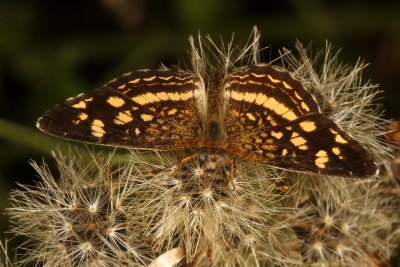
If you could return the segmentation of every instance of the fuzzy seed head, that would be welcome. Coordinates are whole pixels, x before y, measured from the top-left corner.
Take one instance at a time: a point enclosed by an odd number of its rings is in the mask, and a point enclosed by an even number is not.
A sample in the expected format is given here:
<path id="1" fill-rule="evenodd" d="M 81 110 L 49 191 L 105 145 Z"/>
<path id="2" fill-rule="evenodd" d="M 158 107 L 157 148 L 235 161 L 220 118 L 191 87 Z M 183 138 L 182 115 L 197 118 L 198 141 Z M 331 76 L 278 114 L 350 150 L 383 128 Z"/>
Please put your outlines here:
<path id="1" fill-rule="evenodd" d="M 30 247 L 25 248 L 32 253 L 27 253 L 20 263 L 35 262 L 40 262 L 46 265 L 53 264 L 57 266 L 95 266 L 100 263 L 104 266 L 117 266 L 122 263 L 138 266 L 144 262 L 145 258 L 144 254 L 139 253 L 135 245 L 138 241 L 134 234 L 136 230 L 133 225 L 129 225 L 126 210 L 130 208 L 130 204 L 124 198 L 127 188 L 112 178 L 110 161 L 104 159 L 101 155 L 93 157 L 93 163 L 83 167 L 77 158 L 68 159 L 57 154 L 56 158 L 58 165 L 60 176 L 58 180 L 53 177 L 46 165 L 40 166 L 35 163 L 32 164 L 39 174 L 41 181 L 34 187 L 26 187 L 22 186 L 11 194 L 11 200 L 15 206 L 9 210 L 14 224 L 19 226 L 12 229 L 17 234 L 29 237 Z M 119 171 L 126 175 L 126 171 Z M 139 247 L 144 246 L 140 242 Z"/>
<path id="2" fill-rule="evenodd" d="M 187 263 L 201 262 L 205 264 L 221 264 L 228 260 L 233 263 L 237 263 L 250 256 L 240 255 L 241 247 L 254 248 L 263 243 L 261 235 L 270 218 L 271 213 L 279 213 L 280 209 L 276 204 L 283 196 L 272 182 L 267 179 L 261 179 L 258 183 L 253 185 L 246 173 L 236 172 L 234 177 L 242 182 L 234 184 L 235 190 L 230 187 L 229 166 L 222 161 L 217 168 L 206 164 L 201 157 L 197 157 L 187 162 L 172 174 L 174 178 L 171 177 L 170 166 L 164 155 L 160 154 L 159 161 L 143 173 L 148 173 L 152 167 L 158 166 L 157 175 L 152 177 L 136 175 L 134 181 L 137 194 L 141 196 L 140 202 L 136 205 L 141 205 L 149 226 L 147 233 L 151 244 L 160 252 L 169 250 L 175 247 L 185 247 Z M 141 155 L 133 150 L 132 155 L 134 164 L 141 162 Z M 169 182 L 171 179 L 180 180 L 179 188 Z M 194 174 L 194 170 L 199 170 L 198 166 L 202 166 L 201 171 Z M 158 204 L 149 205 L 150 201 Z"/>

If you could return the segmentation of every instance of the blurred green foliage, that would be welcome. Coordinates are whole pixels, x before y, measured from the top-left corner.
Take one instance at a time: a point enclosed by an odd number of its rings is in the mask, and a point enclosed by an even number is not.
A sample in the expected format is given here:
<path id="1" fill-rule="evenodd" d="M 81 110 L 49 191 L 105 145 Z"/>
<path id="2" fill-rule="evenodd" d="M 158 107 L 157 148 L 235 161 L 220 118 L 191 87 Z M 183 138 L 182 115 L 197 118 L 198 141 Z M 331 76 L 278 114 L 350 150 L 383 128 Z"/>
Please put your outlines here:
<path id="1" fill-rule="evenodd" d="M 8 229 L 8 220 L 3 209 L 8 206 L 7 196 L 16 181 L 31 184 L 36 177 L 27 161 L 31 159 L 40 161 L 42 156 L 48 157 L 50 149 L 61 142 L 45 136 L 35 129 L 35 121 L 46 109 L 66 98 L 96 87 L 123 73 L 142 68 L 154 68 L 163 63 L 168 66 L 175 64 L 188 65 L 188 35 L 195 35 L 199 32 L 208 33 L 215 39 L 221 38 L 228 41 L 234 31 L 237 43 L 245 44 L 253 26 L 257 24 L 262 34 L 262 45 L 271 47 L 263 57 L 267 60 L 278 55 L 276 50 L 284 46 L 292 49 L 296 38 L 306 43 L 313 41 L 313 48 L 323 48 L 325 40 L 329 40 L 337 48 L 343 48 L 341 59 L 352 64 L 359 56 L 372 64 L 365 72 L 365 78 L 381 85 L 385 98 L 380 100 L 387 110 L 387 117 L 399 119 L 400 51 L 400 1 L 350 1 L 295 0 L 287 1 L 265 1 L 266 7 L 262 7 L 254 1 L 176 0 L 147 1 L 143 0 L 53 1 L 33 0 L 0 0 L 0 207 L 0 233 Z"/>

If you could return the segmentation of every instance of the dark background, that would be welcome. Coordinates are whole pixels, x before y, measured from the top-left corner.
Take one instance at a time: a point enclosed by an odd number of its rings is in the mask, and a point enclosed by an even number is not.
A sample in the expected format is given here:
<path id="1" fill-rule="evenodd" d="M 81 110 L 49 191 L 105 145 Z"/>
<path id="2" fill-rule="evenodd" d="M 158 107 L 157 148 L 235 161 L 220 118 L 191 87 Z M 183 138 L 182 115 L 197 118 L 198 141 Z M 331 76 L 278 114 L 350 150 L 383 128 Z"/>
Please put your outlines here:
<path id="1" fill-rule="evenodd" d="M 380 84 L 383 98 L 378 100 L 386 109 L 386 118 L 400 119 L 399 97 L 400 73 L 400 1 L 329 1 L 315 0 L 263 1 L 268 7 L 262 7 L 254 1 L 178 0 L 173 1 L 163 0 L 132 0 L 64 1 L 0 0 L 0 238 L 5 239 L 2 233 L 8 229 L 8 219 L 3 210 L 10 205 L 7 199 L 10 190 L 19 182 L 32 184 L 37 177 L 28 163 L 31 159 L 39 161 L 44 157 L 50 161 L 49 152 L 55 143 L 35 129 L 35 121 L 49 107 L 81 92 L 92 89 L 123 73 L 142 68 L 156 68 L 161 62 L 168 66 L 188 61 L 187 51 L 189 47 L 187 37 L 199 33 L 208 33 L 216 40 L 221 37 L 227 42 L 235 31 L 235 41 L 244 45 L 254 25 L 257 25 L 262 34 L 262 45 L 272 47 L 264 57 L 268 60 L 278 55 L 277 50 L 284 46 L 293 49 L 296 38 L 306 44 L 312 41 L 314 48 L 324 48 L 327 39 L 337 48 L 342 48 L 341 61 L 354 64 L 360 58 L 372 64 L 364 71 L 364 79 Z"/>

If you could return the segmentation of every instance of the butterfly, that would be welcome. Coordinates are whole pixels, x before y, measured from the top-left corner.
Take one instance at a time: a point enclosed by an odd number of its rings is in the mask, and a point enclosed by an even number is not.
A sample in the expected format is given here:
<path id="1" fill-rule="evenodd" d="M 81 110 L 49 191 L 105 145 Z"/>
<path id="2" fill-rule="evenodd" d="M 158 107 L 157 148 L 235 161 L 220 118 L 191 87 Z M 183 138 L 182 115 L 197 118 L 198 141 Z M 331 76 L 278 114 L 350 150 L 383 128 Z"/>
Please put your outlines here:
<path id="1" fill-rule="evenodd" d="M 290 73 L 273 65 L 257 64 L 234 69 L 230 72 L 214 71 L 206 82 L 197 72 L 163 69 L 140 70 L 123 75 L 94 90 L 72 97 L 48 110 L 37 122 L 37 127 L 46 133 L 66 139 L 96 144 L 139 149 L 171 151 L 177 151 L 190 149 L 206 151 L 211 154 L 225 153 L 244 160 L 292 171 L 332 176 L 351 177 L 368 177 L 377 173 L 377 168 L 369 153 L 356 141 L 325 115 L 320 112 L 316 102 L 300 81 L 292 77 Z"/>

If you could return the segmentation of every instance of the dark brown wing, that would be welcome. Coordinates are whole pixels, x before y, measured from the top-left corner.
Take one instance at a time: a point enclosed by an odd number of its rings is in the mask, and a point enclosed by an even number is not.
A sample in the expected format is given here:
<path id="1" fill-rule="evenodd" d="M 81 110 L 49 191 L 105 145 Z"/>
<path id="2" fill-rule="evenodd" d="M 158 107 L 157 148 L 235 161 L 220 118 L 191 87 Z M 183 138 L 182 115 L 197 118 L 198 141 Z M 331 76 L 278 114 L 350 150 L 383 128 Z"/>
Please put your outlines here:
<path id="1" fill-rule="evenodd" d="M 228 76 L 225 87 L 227 108 L 226 115 L 227 150 L 235 155 L 248 160 L 281 168 L 302 172 L 336 176 L 355 177 L 366 177 L 375 174 L 376 167 L 370 156 L 362 146 L 345 133 L 331 120 L 318 111 L 318 106 L 310 94 L 304 88 L 300 82 L 291 77 L 289 73 L 278 70 L 271 66 L 251 66 L 234 71 Z"/>
<path id="2" fill-rule="evenodd" d="M 198 107 L 205 89 L 202 79 L 197 75 L 189 72 L 166 70 L 147 70 L 133 72 L 122 76 L 94 90 L 69 99 L 47 111 L 38 121 L 37 127 L 46 133 L 67 139 L 90 143 L 135 148 L 170 150 L 177 150 L 195 146 L 199 140 L 197 127 L 199 127 Z"/>

